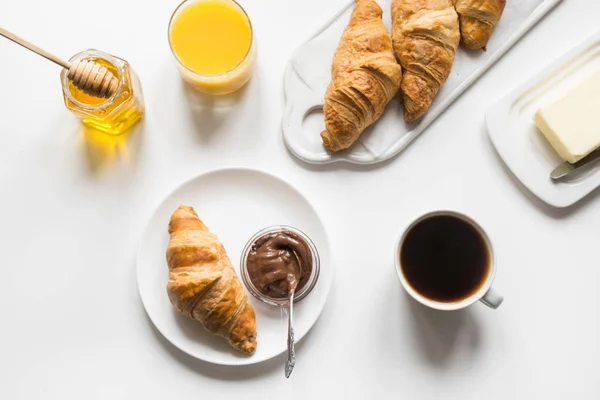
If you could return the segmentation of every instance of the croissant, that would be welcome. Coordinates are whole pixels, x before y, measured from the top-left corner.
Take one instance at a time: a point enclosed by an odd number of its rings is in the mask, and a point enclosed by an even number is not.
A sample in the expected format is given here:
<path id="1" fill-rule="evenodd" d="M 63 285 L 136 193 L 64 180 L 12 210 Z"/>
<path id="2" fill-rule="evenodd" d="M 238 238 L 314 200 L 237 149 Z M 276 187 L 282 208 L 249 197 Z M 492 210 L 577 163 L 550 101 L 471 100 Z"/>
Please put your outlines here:
<path id="1" fill-rule="evenodd" d="M 326 130 L 321 133 L 323 144 L 328 150 L 337 151 L 350 147 L 358 138 L 363 131 L 380 117 L 389 101 L 395 96 L 399 88 L 401 77 L 401 69 L 394 57 L 391 38 L 382 21 L 382 10 L 375 0 L 356 0 L 356 5 L 353 11 L 349 24 L 344 31 L 334 56 L 331 73 L 332 79 L 325 94 L 324 109 Z"/>
<path id="2" fill-rule="evenodd" d="M 168 297 L 175 308 L 183 314 L 201 323 L 210 332 L 226 339 L 233 348 L 252 355 L 256 349 L 256 319 L 254 310 L 248 302 L 245 292 L 222 245 L 215 234 L 210 232 L 191 207 L 181 206 L 172 214 L 169 225 L 170 239 L 166 255 L 169 271 L 167 289 Z"/>
<path id="3" fill-rule="evenodd" d="M 506 0 L 453 0 L 454 6 L 459 16 L 461 37 L 463 46 L 468 49 L 473 50 L 485 48 L 495 26 L 499 20 L 505 7 Z"/>
<path id="4" fill-rule="evenodd" d="M 402 96 L 404 105 L 404 115 L 405 121 L 410 122 L 417 120 L 428 110 L 435 96 L 449 76 L 460 39 L 458 16 L 450 0 L 392 0 L 392 36 L 395 53 L 404 71 L 401 87 Z"/>

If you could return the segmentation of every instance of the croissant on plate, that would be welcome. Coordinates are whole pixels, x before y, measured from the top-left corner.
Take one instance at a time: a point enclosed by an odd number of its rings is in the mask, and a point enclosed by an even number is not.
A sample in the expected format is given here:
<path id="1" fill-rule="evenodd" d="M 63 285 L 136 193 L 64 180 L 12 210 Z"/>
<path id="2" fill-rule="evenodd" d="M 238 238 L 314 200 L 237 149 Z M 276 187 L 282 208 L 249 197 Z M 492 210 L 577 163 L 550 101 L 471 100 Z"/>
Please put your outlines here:
<path id="1" fill-rule="evenodd" d="M 495 26 L 499 20 L 502 14 L 506 4 L 506 0 L 453 0 L 454 6 L 459 16 L 461 37 L 463 46 L 468 49 L 473 50 L 485 48 Z"/>
<path id="2" fill-rule="evenodd" d="M 405 121 L 411 122 L 421 117 L 429 108 L 435 96 L 449 76 L 460 39 L 458 16 L 450 0 L 392 0 L 392 32 L 393 44 L 396 56 L 400 62 L 404 73 L 401 85 Z"/>
<path id="3" fill-rule="evenodd" d="M 398 90 L 401 78 L 401 68 L 394 57 L 391 38 L 382 21 L 382 10 L 375 0 L 357 0 L 349 23 L 344 31 L 334 56 L 331 73 L 332 79 L 325 94 L 324 109 L 326 130 L 321 133 L 324 146 L 329 150 L 338 151 L 350 147 L 359 137 L 363 131 L 380 117 L 389 101 L 394 97 Z"/>
<path id="4" fill-rule="evenodd" d="M 246 294 L 221 243 L 216 236 L 210 232 L 191 207 L 181 206 L 172 215 L 169 225 L 170 239 L 166 254 L 169 271 L 167 290 L 168 296 L 173 306 L 183 314 L 201 323 L 210 332 L 226 339 L 233 348 L 252 355 L 257 348 L 256 333 L 256 319 L 254 310 L 247 300 Z"/>

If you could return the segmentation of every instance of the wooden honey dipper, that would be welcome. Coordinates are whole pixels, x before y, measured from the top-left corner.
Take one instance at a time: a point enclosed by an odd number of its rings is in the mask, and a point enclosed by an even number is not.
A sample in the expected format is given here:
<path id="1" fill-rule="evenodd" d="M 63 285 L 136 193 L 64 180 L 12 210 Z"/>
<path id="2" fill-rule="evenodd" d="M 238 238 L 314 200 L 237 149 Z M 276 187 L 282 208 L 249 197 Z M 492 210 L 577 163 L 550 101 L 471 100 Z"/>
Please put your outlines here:
<path id="1" fill-rule="evenodd" d="M 68 78 L 73 84 L 77 88 L 89 95 L 102 98 L 109 98 L 116 92 L 119 85 L 119 80 L 104 66 L 90 60 L 79 60 L 71 64 L 48 52 L 36 46 L 22 38 L 0 27 L 0 35 L 59 65 L 68 70 Z"/>

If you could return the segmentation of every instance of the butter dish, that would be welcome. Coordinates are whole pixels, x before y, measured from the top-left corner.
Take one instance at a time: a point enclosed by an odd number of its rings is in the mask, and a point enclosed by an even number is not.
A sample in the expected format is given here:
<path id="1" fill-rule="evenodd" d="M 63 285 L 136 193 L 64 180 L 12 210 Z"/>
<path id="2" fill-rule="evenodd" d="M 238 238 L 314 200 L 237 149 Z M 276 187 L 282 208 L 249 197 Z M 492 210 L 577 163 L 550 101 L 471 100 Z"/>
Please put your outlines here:
<path id="1" fill-rule="evenodd" d="M 486 111 L 486 125 L 491 140 L 498 153 L 511 171 L 527 189 L 549 205 L 560 208 L 572 205 L 583 198 L 600 185 L 600 163 L 585 163 L 559 181 L 552 181 L 551 173 L 564 162 L 538 129 L 534 122 L 534 115 L 541 108 L 560 99 L 579 84 L 600 71 L 600 58 L 596 56 L 600 51 L 600 31 L 598 31 L 517 88 Z"/>

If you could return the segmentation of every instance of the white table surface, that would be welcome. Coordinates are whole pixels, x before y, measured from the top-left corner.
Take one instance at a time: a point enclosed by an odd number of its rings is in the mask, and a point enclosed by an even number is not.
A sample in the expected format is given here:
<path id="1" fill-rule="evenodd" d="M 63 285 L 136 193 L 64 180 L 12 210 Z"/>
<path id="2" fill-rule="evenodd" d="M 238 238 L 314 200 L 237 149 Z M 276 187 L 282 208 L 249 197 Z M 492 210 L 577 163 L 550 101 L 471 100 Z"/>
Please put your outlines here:
<path id="1" fill-rule="evenodd" d="M 129 59 L 143 82 L 147 112 L 143 127 L 136 133 L 120 141 L 90 141 L 62 104 L 58 68 L 5 40 L 0 40 L 0 249 L 0 399 L 262 399 L 381 398 L 428 399 L 600 399 L 600 314 L 600 262 L 598 258 L 600 199 L 597 192 L 569 210 L 554 210 L 531 196 L 507 171 L 488 140 L 483 119 L 485 108 L 598 28 L 600 1 L 564 0 L 402 154 L 385 164 L 366 168 L 346 165 L 312 166 L 299 163 L 286 151 L 281 136 L 282 72 L 293 50 L 347 0 L 242 0 L 255 25 L 259 53 L 256 75 L 235 102 L 214 109 L 197 103 L 180 81 L 166 41 L 166 22 L 179 0 L 29 1 L 1 0 L 0 24 L 65 57 L 88 47 L 103 49 Z M 146 316 L 137 291 L 134 256 L 142 228 L 160 200 L 179 183 L 202 172 L 224 166 L 258 167 L 278 173 L 302 190 L 319 211 L 329 233 L 337 269 L 331 295 L 320 320 L 297 349 L 298 363 L 290 381 L 283 377 L 283 357 L 248 368 L 217 367 L 186 356 L 163 339 Z M 490 232 L 500 263 L 495 286 L 507 300 L 497 312 L 478 304 L 463 312 L 440 314 L 417 305 L 404 295 L 393 270 L 393 246 L 400 229 L 419 213 L 437 208 L 457 208 L 475 217 Z"/>

